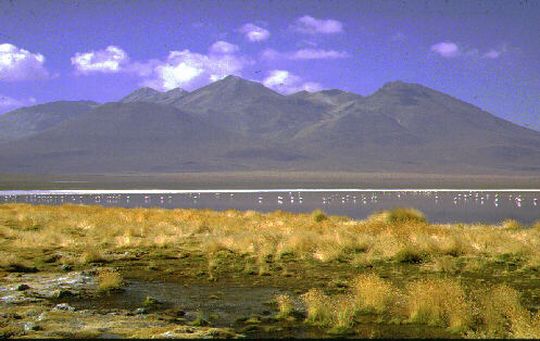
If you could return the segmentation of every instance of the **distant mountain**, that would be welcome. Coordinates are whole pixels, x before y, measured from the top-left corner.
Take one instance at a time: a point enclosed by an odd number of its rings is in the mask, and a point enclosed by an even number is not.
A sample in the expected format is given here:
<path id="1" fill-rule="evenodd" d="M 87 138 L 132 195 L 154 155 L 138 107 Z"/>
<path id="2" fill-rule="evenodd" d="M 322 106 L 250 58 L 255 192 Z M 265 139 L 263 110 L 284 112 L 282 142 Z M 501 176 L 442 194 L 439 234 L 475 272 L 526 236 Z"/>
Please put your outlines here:
<path id="1" fill-rule="evenodd" d="M 238 132 L 246 136 L 252 136 L 256 138 L 278 137 L 293 134 L 307 124 L 316 122 L 324 117 L 327 107 L 304 100 L 293 100 L 286 96 L 277 93 L 259 83 L 242 79 L 236 76 L 229 76 L 190 93 L 173 104 L 177 107 L 231 131 Z"/>
<path id="2" fill-rule="evenodd" d="M 392 82 L 385 85 L 372 95 L 339 107 L 333 118 L 306 127 L 295 136 L 294 141 L 305 152 L 309 152 L 314 155 L 320 150 L 325 150 L 332 155 L 338 155 L 344 165 L 354 164 L 356 159 L 369 162 L 358 162 L 359 166 L 372 170 L 374 165 L 386 164 L 393 168 L 412 171 L 431 170 L 438 172 L 450 169 L 465 170 L 473 168 L 540 171 L 540 133 L 518 126 L 494 116 L 474 106 L 439 92 L 420 85 L 401 82 Z M 394 166 L 395 162 L 401 166 Z"/>
<path id="3" fill-rule="evenodd" d="M 98 106 L 98 103 L 90 101 L 57 101 L 18 109 L 2 115 L 0 115 L 0 142 L 5 141 L 23 138 L 41 132 L 58 125 L 66 120 L 75 118 L 89 111 Z"/>
<path id="4" fill-rule="evenodd" d="M 136 90 L 120 100 L 120 102 L 125 103 L 142 102 L 146 102 L 158 104 L 171 104 L 179 100 L 183 97 L 189 92 L 180 88 L 173 89 L 166 92 L 161 92 L 148 87 L 144 87 Z"/>
<path id="5" fill-rule="evenodd" d="M 142 88 L 126 96 L 119 102 L 100 105 L 93 102 L 58 102 L 20 109 L 0 116 L 0 157 L 0 172 L 61 173 L 218 171 L 223 170 L 303 170 L 443 173 L 513 173 L 540 174 L 540 133 L 508 122 L 465 102 L 421 85 L 402 82 L 390 82 L 374 93 L 366 97 L 339 90 L 327 90 L 310 93 L 305 91 L 286 96 L 277 93 L 259 83 L 230 76 L 189 93 L 178 88 L 164 93 L 148 88 Z"/>
<path id="6" fill-rule="evenodd" d="M 195 117 L 170 106 L 144 102 L 112 103 L 105 104 L 81 116 L 76 120 L 71 120 L 42 133 L 25 139 L 3 145 L 0 154 L 0 169 L 20 171 L 40 171 L 69 172 L 106 170 L 111 171 L 136 170 L 154 171 L 187 170 L 203 170 L 215 168 L 229 168 L 218 156 L 245 145 L 247 141 L 240 137 L 208 124 Z"/>

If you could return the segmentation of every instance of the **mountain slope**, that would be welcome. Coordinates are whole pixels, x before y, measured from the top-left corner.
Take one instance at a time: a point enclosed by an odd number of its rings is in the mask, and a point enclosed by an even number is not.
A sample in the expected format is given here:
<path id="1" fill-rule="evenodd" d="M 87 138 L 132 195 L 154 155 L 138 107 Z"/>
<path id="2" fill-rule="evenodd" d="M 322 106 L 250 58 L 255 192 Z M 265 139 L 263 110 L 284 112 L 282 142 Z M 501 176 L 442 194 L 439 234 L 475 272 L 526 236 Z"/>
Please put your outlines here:
<path id="1" fill-rule="evenodd" d="M 327 107 L 304 100 L 297 100 L 277 93 L 256 82 L 245 80 L 235 76 L 230 76 L 192 92 L 173 104 L 177 107 L 194 114 L 221 127 L 255 138 L 273 138 L 286 136 L 292 134 L 306 124 L 316 122 L 322 118 Z"/>
<path id="2" fill-rule="evenodd" d="M 175 170 L 180 169 L 198 170 L 202 168 L 207 169 L 218 165 L 211 159 L 217 155 L 225 153 L 231 148 L 237 148 L 245 143 L 241 138 L 205 123 L 194 117 L 169 106 L 143 102 L 134 103 L 111 103 L 103 105 L 88 113 L 45 132 L 15 143 L 4 144 L 0 157 L 0 170 L 8 169 L 21 171 L 36 170 L 45 172 L 80 171 L 110 171 L 129 170 L 162 171 L 171 168 Z M 218 164 L 226 169 L 228 164 Z"/>
<path id="3" fill-rule="evenodd" d="M 171 104 L 177 101 L 189 93 L 187 91 L 180 88 L 176 88 L 165 92 L 160 92 L 154 89 L 147 87 L 142 88 L 138 89 L 121 99 L 119 102 L 125 103 L 142 102 L 146 102 L 158 104 Z"/>
<path id="4" fill-rule="evenodd" d="M 295 143 L 301 146 L 304 152 L 314 155 L 324 149 L 331 155 L 338 155 L 335 161 L 353 169 L 355 165 L 371 166 L 386 162 L 393 168 L 420 171 L 427 169 L 438 171 L 466 169 L 473 168 L 536 171 L 540 170 L 540 134 L 498 118 L 478 108 L 444 94 L 420 85 L 401 82 L 391 82 L 372 95 L 339 107 L 332 118 L 305 128 L 295 136 Z"/>
<path id="5" fill-rule="evenodd" d="M 98 106 L 98 103 L 90 101 L 59 101 L 22 108 L 0 115 L 0 142 L 14 140 L 22 138 L 36 134 L 56 126 L 60 124 L 66 120 L 75 118 L 89 111 Z"/>
<path id="6" fill-rule="evenodd" d="M 399 82 L 388 83 L 371 95 L 364 97 L 337 90 L 322 91 L 314 93 L 302 92 L 287 96 L 279 94 L 258 83 L 231 76 L 189 93 L 177 89 L 164 93 L 149 89 L 141 89 L 124 98 L 121 102 L 98 105 L 92 102 L 61 104 L 71 110 L 59 111 L 57 102 L 49 104 L 53 113 L 63 112 L 58 120 L 35 128 L 18 122 L 40 122 L 41 117 L 48 117 L 42 107 L 25 108 L 9 113 L 11 121 L 1 125 L 4 143 L 0 143 L 0 172 L 61 173 L 218 171 L 233 170 L 293 170 L 446 173 L 479 173 L 490 174 L 502 172 L 540 174 L 540 133 L 498 118 L 472 105 L 422 85 Z M 10 141 L 10 131 L 22 131 L 29 134 Z M 32 117 L 28 112 L 41 114 Z"/>

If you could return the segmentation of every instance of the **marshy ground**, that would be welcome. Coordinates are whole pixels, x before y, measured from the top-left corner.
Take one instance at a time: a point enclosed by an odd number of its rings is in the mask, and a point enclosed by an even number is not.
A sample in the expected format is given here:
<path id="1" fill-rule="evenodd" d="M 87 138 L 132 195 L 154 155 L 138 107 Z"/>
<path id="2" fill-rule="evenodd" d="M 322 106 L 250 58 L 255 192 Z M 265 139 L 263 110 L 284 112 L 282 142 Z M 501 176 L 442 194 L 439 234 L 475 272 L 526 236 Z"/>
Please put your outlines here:
<path id="1" fill-rule="evenodd" d="M 226 211 L 105 208 L 97 206 L 36 206 L 20 204 L 0 204 L 0 337 L 241 337 L 350 337 L 539 338 L 540 332 L 540 225 L 524 226 L 510 219 L 498 225 L 437 225 L 428 223 L 420 212 L 404 209 L 382 212 L 360 221 L 344 217 L 327 216 L 319 211 L 308 214 Z"/>

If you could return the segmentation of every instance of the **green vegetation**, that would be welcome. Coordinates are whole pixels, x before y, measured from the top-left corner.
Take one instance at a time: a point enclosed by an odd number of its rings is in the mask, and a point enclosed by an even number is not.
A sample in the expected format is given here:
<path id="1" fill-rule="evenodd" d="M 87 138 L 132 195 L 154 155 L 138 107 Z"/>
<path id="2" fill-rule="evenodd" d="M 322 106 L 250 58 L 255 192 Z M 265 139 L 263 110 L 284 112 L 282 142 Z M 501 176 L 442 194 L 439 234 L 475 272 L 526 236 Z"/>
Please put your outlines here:
<path id="1" fill-rule="evenodd" d="M 105 324 L 112 334 L 127 337 L 171 337 L 192 334 L 200 336 L 228 337 L 239 333 L 249 336 L 275 335 L 284 337 L 306 335 L 351 335 L 363 337 L 403 337 L 536 338 L 540 337 L 540 235 L 539 222 L 527 227 L 511 220 L 497 225 L 467 224 L 430 224 L 420 212 L 409 208 L 377 213 L 362 221 L 326 215 L 322 212 L 295 214 L 279 211 L 270 213 L 181 209 L 176 210 L 107 208 L 95 206 L 35 206 L 20 204 L 0 205 L 0 284 L 9 289 L 0 293 L 0 299 L 9 291 L 16 297 L 29 297 L 38 291 L 38 300 L 23 300 L 14 305 L 1 300 L 0 335 L 7 337 L 31 336 L 96 337 L 102 335 Z M 137 310 L 106 310 L 100 301 L 122 302 L 133 281 L 140 283 L 176 283 L 186 291 L 181 298 L 192 297 L 196 309 L 180 313 L 161 291 L 149 291 L 129 304 Z M 261 304 L 248 311 L 236 308 L 228 312 L 236 319 L 233 329 L 210 328 L 209 323 L 226 317 L 214 316 L 215 311 L 204 308 L 211 318 L 203 314 L 198 301 L 228 304 L 258 299 L 263 288 L 272 309 Z M 41 287 L 78 272 L 95 280 L 65 280 L 83 288 L 59 287 L 62 298 L 81 305 L 91 313 L 83 316 L 66 308 L 52 311 Z M 66 323 L 84 323 L 87 327 L 66 332 Z M 152 322 L 141 326 L 139 315 Z M 216 291 L 201 294 L 206 286 Z M 28 289 L 16 292 L 15 287 Z"/>

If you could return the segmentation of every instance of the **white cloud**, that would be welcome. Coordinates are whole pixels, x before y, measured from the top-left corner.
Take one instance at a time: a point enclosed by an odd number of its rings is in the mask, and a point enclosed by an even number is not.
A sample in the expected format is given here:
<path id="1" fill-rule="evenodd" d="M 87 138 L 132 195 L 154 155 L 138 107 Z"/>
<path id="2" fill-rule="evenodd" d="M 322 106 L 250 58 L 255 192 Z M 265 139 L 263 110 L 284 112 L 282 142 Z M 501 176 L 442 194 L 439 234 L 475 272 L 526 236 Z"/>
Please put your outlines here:
<path id="1" fill-rule="evenodd" d="M 497 49 L 491 49 L 487 52 L 482 55 L 483 58 L 493 59 L 497 59 L 498 58 L 502 55 L 506 53 L 508 50 L 507 46 L 505 45 L 503 45 L 503 46 Z"/>
<path id="2" fill-rule="evenodd" d="M 262 82 L 265 86 L 285 94 L 288 94 L 304 90 L 312 92 L 313 91 L 317 91 L 322 89 L 322 87 L 319 83 L 311 82 L 303 82 L 302 78 L 296 75 L 292 74 L 288 71 L 284 70 L 273 70 L 269 72 L 267 77 Z"/>
<path id="3" fill-rule="evenodd" d="M 164 60 L 152 59 L 145 61 L 130 61 L 127 53 L 118 46 L 110 46 L 103 50 L 78 53 L 72 58 L 72 63 L 79 74 L 86 74 L 99 72 L 104 73 L 129 73 L 134 74 L 141 78 L 141 85 L 148 86 L 161 90 L 169 90 L 177 87 L 181 87 L 189 90 L 206 84 L 212 81 L 218 80 L 230 74 L 239 74 L 246 64 L 252 63 L 249 59 L 237 54 L 239 46 L 224 41 L 217 41 L 209 47 L 209 54 L 200 54 L 186 49 L 179 51 L 170 51 L 168 55 Z"/>
<path id="4" fill-rule="evenodd" d="M 433 45 L 431 47 L 431 51 L 438 54 L 443 57 L 446 58 L 452 58 L 456 57 L 460 55 L 460 50 L 457 44 L 452 42 L 446 41 L 445 42 L 441 42 Z"/>
<path id="5" fill-rule="evenodd" d="M 496 59 L 500 57 L 503 53 L 506 53 L 507 49 L 505 45 L 498 49 L 492 49 L 482 54 L 480 52 L 477 48 L 465 48 L 453 42 L 448 41 L 444 41 L 431 46 L 431 51 L 445 58 L 453 58 L 458 57 L 473 58 Z"/>
<path id="6" fill-rule="evenodd" d="M 179 87 L 189 90 L 223 78 L 230 74 L 239 74 L 246 64 L 251 64 L 250 60 L 244 57 L 233 54 L 217 54 L 211 53 L 208 55 L 199 54 L 186 49 L 181 51 L 171 51 L 165 61 L 157 63 L 154 67 L 150 76 L 142 82 L 144 85 L 151 86 L 157 89 L 168 90 Z"/>
<path id="7" fill-rule="evenodd" d="M 80 53 L 76 53 L 71 59 L 72 64 L 79 73 L 86 74 L 99 72 L 106 73 L 115 73 L 123 71 L 123 66 L 127 64 L 129 60 L 127 53 L 119 47 L 111 45 L 104 49 L 100 50 Z"/>
<path id="8" fill-rule="evenodd" d="M 337 59 L 350 57 L 348 53 L 341 51 L 330 50 L 318 49 L 301 49 L 294 52 L 290 57 L 290 59 Z"/>
<path id="9" fill-rule="evenodd" d="M 212 53 L 225 54 L 231 54 L 237 52 L 240 48 L 236 45 L 232 44 L 225 41 L 216 41 L 210 48 L 210 52 Z"/>
<path id="10" fill-rule="evenodd" d="M 332 34 L 339 33 L 343 32 L 343 24 L 339 21 L 331 19 L 317 19 L 309 15 L 305 15 L 297 19 L 292 26 L 293 30 L 303 33 L 310 34 Z"/>
<path id="11" fill-rule="evenodd" d="M 48 78 L 50 73 L 44 68 L 45 58 L 42 54 L 36 53 L 32 53 L 27 50 L 19 48 L 17 46 L 7 43 L 0 44 L 0 81 L 17 81 Z"/>
<path id="12" fill-rule="evenodd" d="M 258 42 L 266 40 L 270 37 L 270 32 L 267 30 L 256 25 L 251 23 L 247 23 L 240 28 L 239 31 L 244 34 L 245 38 L 252 42 Z"/>
<path id="13" fill-rule="evenodd" d="M 276 59 L 280 58 L 294 60 L 326 59 L 338 59 L 351 57 L 348 53 L 344 51 L 329 50 L 321 49 L 306 48 L 294 51 L 288 52 L 280 52 L 273 49 L 265 49 L 261 54 L 261 58 L 269 60 Z"/>

